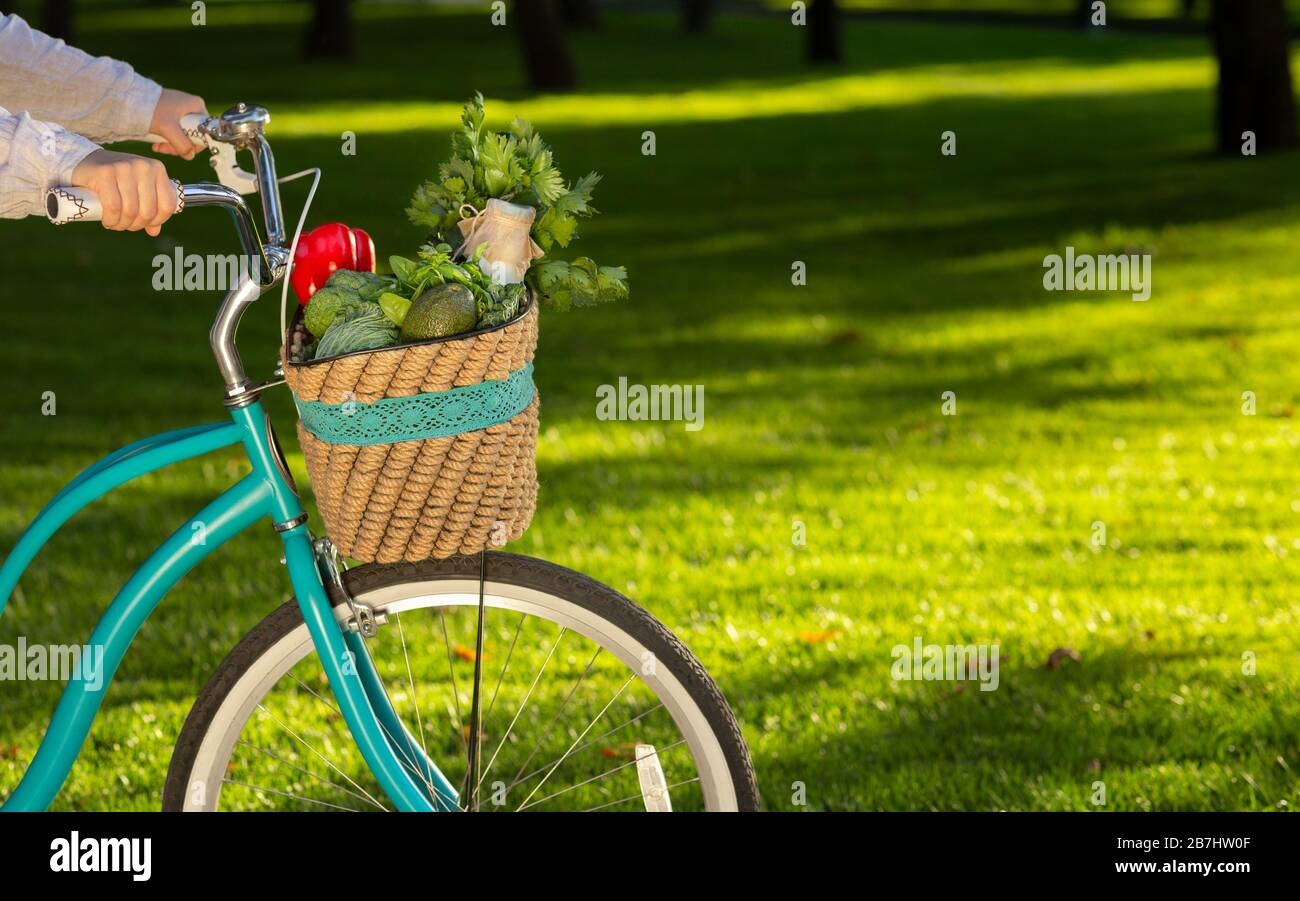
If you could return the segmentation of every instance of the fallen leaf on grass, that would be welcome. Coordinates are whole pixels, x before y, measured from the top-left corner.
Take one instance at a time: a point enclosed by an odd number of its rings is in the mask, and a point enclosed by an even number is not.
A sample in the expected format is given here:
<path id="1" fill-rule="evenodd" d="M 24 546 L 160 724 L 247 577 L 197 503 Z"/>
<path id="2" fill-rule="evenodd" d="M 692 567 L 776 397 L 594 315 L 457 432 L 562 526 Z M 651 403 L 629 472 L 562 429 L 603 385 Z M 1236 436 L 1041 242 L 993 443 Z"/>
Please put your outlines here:
<path id="1" fill-rule="evenodd" d="M 804 631 L 799 633 L 799 640 L 808 644 L 815 644 L 828 642 L 840 636 L 841 631 L 833 629 L 832 630 L 816 631 Z"/>
<path id="2" fill-rule="evenodd" d="M 611 759 L 630 760 L 635 759 L 637 742 L 625 742 L 615 747 L 611 747 L 602 748 L 601 753 L 603 757 Z"/>
<path id="3" fill-rule="evenodd" d="M 468 743 L 470 736 L 471 725 L 467 723 L 462 726 L 462 733 L 464 741 Z M 490 735 L 484 730 L 480 729 L 479 734 L 480 741 L 485 741 Z"/>
<path id="4" fill-rule="evenodd" d="M 473 662 L 475 658 L 475 649 L 462 645 L 458 644 L 454 646 L 453 653 L 460 659 L 466 661 Z M 488 659 L 488 655 L 484 652 L 483 657 L 484 662 Z"/>
<path id="5" fill-rule="evenodd" d="M 1049 670 L 1055 670 L 1059 668 L 1066 659 L 1076 662 L 1081 662 L 1081 655 L 1073 649 L 1064 647 L 1059 647 L 1051 652 L 1046 665 Z"/>
<path id="6" fill-rule="evenodd" d="M 0 759 L 17 759 L 19 752 L 19 748 L 16 744 L 5 747 L 0 745 Z"/>

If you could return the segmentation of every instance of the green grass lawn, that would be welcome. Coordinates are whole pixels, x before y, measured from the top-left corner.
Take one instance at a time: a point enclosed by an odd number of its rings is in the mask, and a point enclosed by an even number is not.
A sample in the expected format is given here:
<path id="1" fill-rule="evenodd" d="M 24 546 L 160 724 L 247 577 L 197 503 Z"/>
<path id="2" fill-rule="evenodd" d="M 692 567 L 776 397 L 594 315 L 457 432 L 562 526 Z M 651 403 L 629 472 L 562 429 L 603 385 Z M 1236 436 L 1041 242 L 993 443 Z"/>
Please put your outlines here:
<path id="1" fill-rule="evenodd" d="M 1296 156 L 1221 161 L 1210 155 L 1214 69 L 1203 40 L 852 21 L 843 68 L 807 71 L 799 34 L 780 18 L 721 19 L 715 36 L 683 39 L 671 17 L 610 16 L 605 34 L 575 41 L 585 94 L 539 99 L 522 94 L 512 36 L 473 16 L 366 7 L 358 64 L 345 70 L 296 62 L 297 20 L 249 25 L 261 7 L 211 5 L 207 29 L 186 28 L 183 11 L 152 11 L 129 21 L 87 17 L 84 45 L 133 60 L 146 75 L 205 95 L 214 111 L 242 99 L 268 105 L 281 172 L 319 163 L 326 173 L 312 221 L 342 219 L 373 231 L 381 256 L 412 251 L 421 237 L 401 213 L 411 190 L 444 155 L 458 104 L 481 89 L 497 117 L 532 116 L 571 177 L 594 168 L 606 174 L 580 252 L 630 269 L 633 299 L 622 306 L 544 317 L 536 375 L 543 400 L 538 516 L 515 550 L 574 567 L 638 599 L 684 639 L 717 679 L 743 723 L 768 809 L 790 809 L 796 781 L 813 809 L 1091 809 L 1094 782 L 1105 782 L 1106 809 L 1285 809 L 1300 804 L 1300 489 L 1295 358 L 1300 341 Z M 151 291 L 151 257 L 178 241 L 188 252 L 231 250 L 226 217 L 192 210 L 158 239 L 8 222 L 0 403 L 0 548 L 8 548 L 50 495 L 85 465 L 136 437 L 222 416 L 206 336 L 216 296 Z M 288 593 L 272 530 L 259 527 L 208 560 L 157 610 L 124 663 L 59 807 L 155 809 L 172 746 L 193 697 L 227 649 Z M 0 622 L 0 642 L 81 642 L 120 583 L 167 532 L 243 471 L 235 454 L 220 454 L 143 479 L 80 515 L 36 561 Z M 1044 292 L 1042 258 L 1071 244 L 1083 251 L 1152 253 L 1153 296 Z M 891 647 L 925 643 L 998 643 L 1003 658 L 998 691 L 891 679 Z M 595 389 L 623 375 L 632 382 L 705 385 L 705 427 L 596 420 Z M 0 796 L 16 785 L 58 698 L 57 684 L 0 685 Z M 240 331 L 253 373 L 269 372 L 277 350 L 272 299 Z M 198 64 L 216 39 L 238 39 L 246 69 Z M 287 393 L 269 399 L 303 484 Z M 1081 658 L 1048 670 L 1048 655 L 1064 646 Z M 940 156 L 940 133 L 956 132 L 958 156 Z M 357 156 L 339 154 L 342 131 L 357 132 Z M 644 130 L 656 132 L 657 156 L 640 154 Z M 807 286 L 791 285 L 793 262 L 807 263 Z M 40 415 L 45 391 L 57 393 L 57 416 Z M 173 167 L 187 181 L 204 177 L 199 163 Z M 945 391 L 956 392 L 957 416 L 940 413 Z M 1257 415 L 1242 415 L 1244 391 L 1255 392 Z M 291 211 L 302 201 L 301 183 L 285 190 Z"/>

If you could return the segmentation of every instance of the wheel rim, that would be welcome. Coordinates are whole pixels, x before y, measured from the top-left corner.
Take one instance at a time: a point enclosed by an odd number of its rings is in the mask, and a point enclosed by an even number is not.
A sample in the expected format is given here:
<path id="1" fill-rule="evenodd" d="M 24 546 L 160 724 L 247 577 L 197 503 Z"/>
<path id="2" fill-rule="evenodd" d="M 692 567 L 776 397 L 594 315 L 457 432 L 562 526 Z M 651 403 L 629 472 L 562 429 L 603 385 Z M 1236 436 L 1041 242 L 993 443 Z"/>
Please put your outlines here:
<path id="1" fill-rule="evenodd" d="M 674 809 L 736 810 L 737 796 L 726 755 L 703 710 L 670 667 L 625 630 L 582 605 L 534 588 L 488 581 L 483 602 L 495 639 L 483 653 L 485 705 L 481 792 L 493 801 L 482 809 L 550 809 L 566 801 L 604 801 L 578 808 L 642 809 L 648 803 L 639 789 L 645 776 L 644 745 L 654 747 Z M 332 800 L 311 808 L 373 809 L 392 806 L 371 780 L 339 716 L 335 737 L 299 728 L 272 704 L 288 691 L 298 715 L 309 719 L 301 706 L 333 705 L 328 687 L 301 675 L 304 667 L 319 669 L 305 625 L 297 626 L 256 659 L 224 697 L 202 739 L 186 781 L 185 810 L 295 805 L 329 796 Z M 374 655 L 390 697 L 407 728 L 456 786 L 465 778 L 460 758 L 448 759 L 444 727 L 465 729 L 455 658 L 471 667 L 448 622 L 461 613 L 468 624 L 478 607 L 478 580 L 452 579 L 391 585 L 358 595 L 357 600 L 372 607 L 384 625 L 366 647 L 377 650 L 379 638 L 399 647 L 408 679 L 403 687 L 394 678 L 395 666 Z M 525 632 L 533 632 L 529 652 L 534 663 L 551 639 L 555 644 L 536 676 L 552 671 L 562 686 L 582 671 L 547 731 L 562 737 L 558 744 L 543 733 L 528 754 L 515 727 L 529 709 L 534 732 L 544 707 L 536 682 L 526 692 L 520 682 L 505 686 Z M 436 620 L 446 647 L 450 683 L 440 686 L 456 703 L 431 704 L 420 696 L 440 689 L 413 671 L 411 660 L 412 633 L 433 628 L 431 623 L 412 628 L 415 616 Z M 610 702 L 556 727 L 566 706 L 582 694 L 584 682 L 593 696 Z M 292 785 L 309 782 L 317 798 L 278 788 L 243 772 L 245 765 L 251 771 L 275 770 Z M 575 645 L 575 638 L 595 653 L 589 664 Z M 341 604 L 334 612 L 341 622 L 349 618 L 349 607 Z M 592 778 L 592 753 L 606 760 Z M 268 733 L 282 739 L 274 748 L 263 745 Z M 630 749 L 629 735 L 651 737 Z M 601 743 L 622 733 L 624 740 L 611 747 Z M 619 688 L 612 674 L 620 668 L 625 683 Z M 514 628 L 514 641 L 498 640 Z M 562 648 L 565 656 L 561 667 L 554 663 Z M 689 762 L 691 778 L 679 778 Z M 523 765 L 516 770 L 513 761 L 522 754 Z M 547 696 L 553 708 L 560 695 Z M 440 738 L 429 747 L 430 732 Z"/>

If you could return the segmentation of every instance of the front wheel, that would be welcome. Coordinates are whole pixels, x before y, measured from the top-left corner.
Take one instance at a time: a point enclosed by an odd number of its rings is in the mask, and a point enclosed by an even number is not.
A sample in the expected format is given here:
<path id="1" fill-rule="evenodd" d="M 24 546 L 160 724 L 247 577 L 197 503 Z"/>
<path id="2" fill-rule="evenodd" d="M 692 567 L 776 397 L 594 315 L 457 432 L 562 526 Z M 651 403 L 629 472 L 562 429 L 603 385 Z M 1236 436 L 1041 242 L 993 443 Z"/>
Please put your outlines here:
<path id="1" fill-rule="evenodd" d="M 659 622 L 623 595 L 572 570 L 523 556 L 489 552 L 485 564 L 479 775 L 475 792 L 479 810 L 757 810 L 758 796 L 752 765 L 736 720 L 718 688 L 689 650 Z M 162 800 L 166 810 L 373 810 L 390 808 L 336 708 L 297 604 L 289 602 L 267 617 L 232 650 L 207 683 L 186 720 L 169 769 Z M 391 702 L 413 740 L 460 794 L 451 803 L 466 806 L 471 701 L 476 657 L 480 558 L 473 556 L 411 564 L 361 566 L 344 574 L 350 595 L 374 610 L 378 632 L 365 643 Z M 339 598 L 335 618 L 344 623 L 354 614 Z"/>

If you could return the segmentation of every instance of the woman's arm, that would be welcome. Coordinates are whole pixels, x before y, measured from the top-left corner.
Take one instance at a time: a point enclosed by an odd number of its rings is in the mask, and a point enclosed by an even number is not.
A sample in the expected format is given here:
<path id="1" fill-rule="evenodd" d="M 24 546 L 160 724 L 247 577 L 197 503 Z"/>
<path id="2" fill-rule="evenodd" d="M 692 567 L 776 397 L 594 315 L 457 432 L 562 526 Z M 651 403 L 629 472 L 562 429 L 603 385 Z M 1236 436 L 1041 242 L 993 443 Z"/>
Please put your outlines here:
<path id="1" fill-rule="evenodd" d="M 163 92 L 161 86 L 137 73 L 125 63 L 105 57 L 93 57 L 29 27 L 25 21 L 16 15 L 0 15 L 0 105 L 10 110 L 25 111 L 38 120 L 57 123 L 98 143 L 143 137 L 149 131 L 153 113 Z"/>
<path id="2" fill-rule="evenodd" d="M 71 184 L 72 174 L 77 165 L 99 148 L 92 142 L 57 125 L 35 119 L 25 112 L 14 115 L 0 107 L 0 218 L 16 218 L 44 214 L 44 192 L 49 187 L 60 184 Z"/>
<path id="3" fill-rule="evenodd" d="M 26 113 L 12 115 L 0 107 L 0 218 L 16 218 L 44 214 L 44 193 L 47 188 L 58 184 L 90 188 L 101 202 L 103 227 L 115 230 L 144 230 L 153 236 L 159 234 L 161 226 L 176 210 L 176 193 L 162 164 L 156 160 L 103 150 L 90 141 L 53 124 L 36 120 Z"/>

